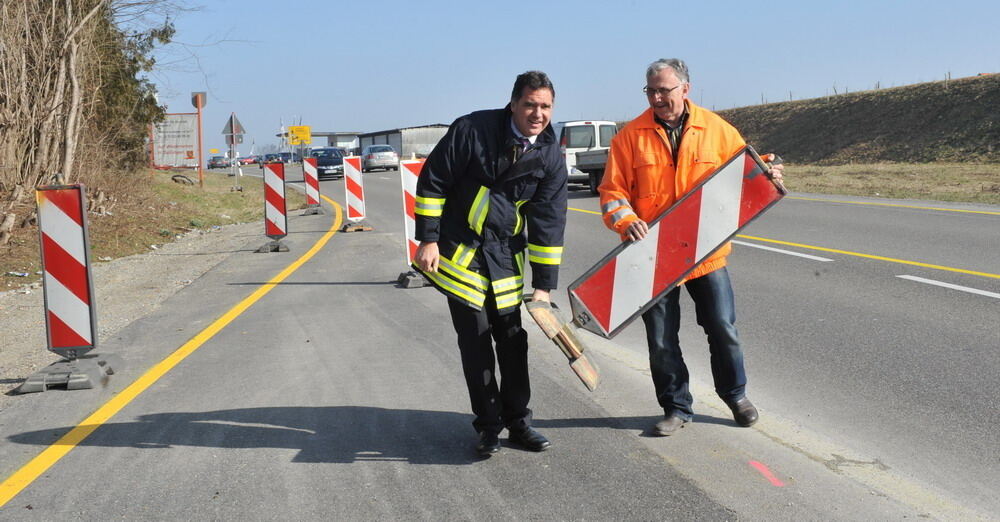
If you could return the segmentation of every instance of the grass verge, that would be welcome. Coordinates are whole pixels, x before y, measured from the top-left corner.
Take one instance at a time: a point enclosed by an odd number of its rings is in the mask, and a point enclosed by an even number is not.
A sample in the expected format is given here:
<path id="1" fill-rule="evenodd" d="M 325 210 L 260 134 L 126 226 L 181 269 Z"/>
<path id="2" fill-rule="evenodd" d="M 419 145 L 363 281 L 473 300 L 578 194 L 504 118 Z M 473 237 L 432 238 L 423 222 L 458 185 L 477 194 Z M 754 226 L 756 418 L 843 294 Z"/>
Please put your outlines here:
<path id="1" fill-rule="evenodd" d="M 179 184 L 170 179 L 176 172 L 140 171 L 128 176 L 105 175 L 88 185 L 88 200 L 100 191 L 107 195 L 104 214 L 88 213 L 92 263 L 149 251 L 153 247 L 172 241 L 179 235 L 195 230 L 230 224 L 263 220 L 263 188 L 261 179 L 245 176 L 240 178 L 243 191 L 233 191 L 234 179 L 223 173 L 205 172 L 204 188 L 198 186 L 196 173 L 185 173 L 196 185 Z M 0 291 L 40 280 L 37 272 L 41 269 L 37 225 L 15 229 L 10 244 L 0 247 Z M 305 197 L 298 191 L 288 187 L 287 194 L 289 211 L 304 207 Z M 11 210 L 20 216 L 27 216 L 33 209 L 33 199 L 17 205 Z"/>
<path id="2" fill-rule="evenodd" d="M 969 163 L 935 163 L 927 164 L 876 163 L 830 166 L 786 164 L 785 186 L 790 190 L 800 192 L 853 195 L 890 198 L 995 204 L 1000 204 L 1000 164 L 994 163 L 975 164 Z"/>

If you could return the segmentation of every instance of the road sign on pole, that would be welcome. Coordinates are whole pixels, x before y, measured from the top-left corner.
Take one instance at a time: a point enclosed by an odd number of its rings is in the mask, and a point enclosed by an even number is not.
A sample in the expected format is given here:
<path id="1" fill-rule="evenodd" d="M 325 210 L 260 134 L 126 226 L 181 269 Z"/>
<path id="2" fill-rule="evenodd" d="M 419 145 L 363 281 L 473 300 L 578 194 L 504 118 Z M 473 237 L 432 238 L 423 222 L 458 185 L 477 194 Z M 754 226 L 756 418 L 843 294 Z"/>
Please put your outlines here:
<path id="1" fill-rule="evenodd" d="M 289 140 L 289 144 L 294 145 L 311 144 L 311 126 L 303 126 L 288 126 Z"/>

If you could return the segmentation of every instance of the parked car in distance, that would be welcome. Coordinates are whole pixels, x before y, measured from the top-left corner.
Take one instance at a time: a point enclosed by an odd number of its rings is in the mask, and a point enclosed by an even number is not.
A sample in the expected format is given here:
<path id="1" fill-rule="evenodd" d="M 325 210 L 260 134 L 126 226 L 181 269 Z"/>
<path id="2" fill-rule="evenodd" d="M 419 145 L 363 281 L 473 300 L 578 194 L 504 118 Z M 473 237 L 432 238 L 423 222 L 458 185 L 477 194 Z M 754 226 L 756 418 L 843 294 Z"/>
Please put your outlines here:
<path id="1" fill-rule="evenodd" d="M 228 168 L 229 164 L 228 160 L 223 156 L 212 156 L 209 160 L 207 166 L 208 169 L 219 168 Z"/>
<path id="2" fill-rule="evenodd" d="M 301 157 L 298 153 L 286 152 L 280 152 L 279 155 L 283 163 L 287 164 L 295 162 L 301 162 Z"/>
<path id="3" fill-rule="evenodd" d="M 282 159 L 280 155 L 275 153 L 265 154 L 263 158 L 263 163 L 282 163 Z"/>
<path id="4" fill-rule="evenodd" d="M 246 156 L 238 158 L 238 161 L 240 165 L 247 165 L 254 164 L 258 161 L 256 156 Z"/>
<path id="5" fill-rule="evenodd" d="M 397 153 L 390 145 L 381 144 L 379 145 L 371 145 L 367 146 L 363 149 L 361 154 L 362 160 L 362 172 L 367 172 L 377 168 L 387 170 L 397 168 L 399 160 Z"/>
<path id="6" fill-rule="evenodd" d="M 334 177 L 342 177 L 344 173 L 343 168 L 343 160 L 344 156 L 340 148 L 331 147 L 329 148 L 318 148 L 312 150 L 312 155 L 317 161 L 317 176 L 321 181 L 325 176 Z"/>

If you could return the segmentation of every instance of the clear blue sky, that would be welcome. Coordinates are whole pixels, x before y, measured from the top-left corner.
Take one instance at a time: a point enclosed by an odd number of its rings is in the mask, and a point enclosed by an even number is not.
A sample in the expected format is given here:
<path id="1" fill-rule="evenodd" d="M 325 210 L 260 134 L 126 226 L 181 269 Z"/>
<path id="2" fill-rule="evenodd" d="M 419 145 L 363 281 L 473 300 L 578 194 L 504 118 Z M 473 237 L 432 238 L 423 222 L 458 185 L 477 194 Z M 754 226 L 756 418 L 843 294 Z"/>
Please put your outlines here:
<path id="1" fill-rule="evenodd" d="M 691 99 L 707 107 L 721 109 L 784 100 L 816 97 L 847 89 L 851 91 L 893 86 L 1000 71 L 1000 1 L 878 1 L 673 2 L 662 0 L 496 2 L 474 1 L 347 1 L 203 0 L 201 9 L 176 15 L 177 43 L 159 54 L 161 66 L 152 77 L 169 112 L 189 112 L 191 91 L 208 91 L 204 123 L 207 148 L 225 148 L 221 132 L 229 113 L 235 111 L 249 133 L 240 153 L 249 153 L 249 142 L 272 143 L 281 122 L 308 125 L 319 131 L 370 131 L 446 122 L 473 110 L 504 106 L 516 75 L 531 68 L 548 72 L 556 87 L 555 119 L 631 119 L 647 106 L 642 92 L 645 66 L 658 57 L 678 57 L 687 61 L 692 75 Z"/>

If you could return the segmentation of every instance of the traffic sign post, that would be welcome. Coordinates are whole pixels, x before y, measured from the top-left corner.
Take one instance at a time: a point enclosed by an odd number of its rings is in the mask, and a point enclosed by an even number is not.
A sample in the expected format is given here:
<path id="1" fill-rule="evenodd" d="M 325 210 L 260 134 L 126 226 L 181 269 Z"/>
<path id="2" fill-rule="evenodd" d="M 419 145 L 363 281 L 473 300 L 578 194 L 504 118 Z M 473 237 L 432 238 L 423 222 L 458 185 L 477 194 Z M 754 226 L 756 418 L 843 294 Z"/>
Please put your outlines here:
<path id="1" fill-rule="evenodd" d="M 198 164 L 199 186 L 203 189 L 204 181 L 204 167 L 205 163 L 203 157 L 202 109 L 207 103 L 206 92 L 192 92 L 191 99 L 193 105 L 197 110 L 197 127 L 198 143 L 197 158 Z"/>
<path id="2" fill-rule="evenodd" d="M 243 137 L 245 130 L 235 113 L 231 113 L 230 117 L 227 121 L 222 133 L 226 138 L 226 142 L 229 147 L 229 156 L 231 173 L 235 178 L 235 184 L 232 190 L 237 191 L 243 191 L 240 182 L 242 171 L 239 165 L 235 145 L 243 143 Z"/>

